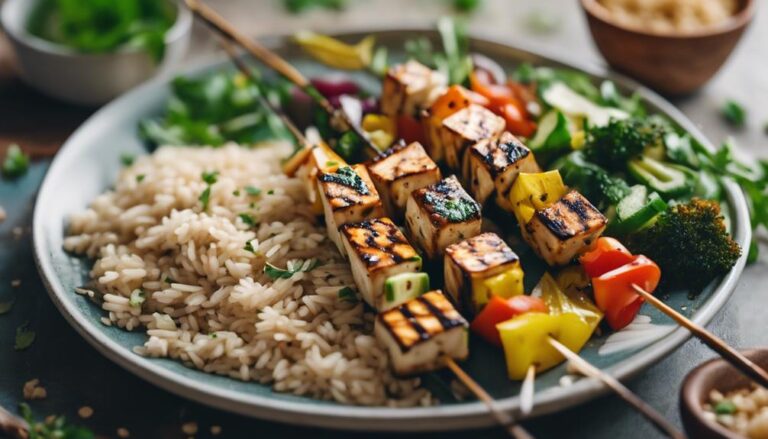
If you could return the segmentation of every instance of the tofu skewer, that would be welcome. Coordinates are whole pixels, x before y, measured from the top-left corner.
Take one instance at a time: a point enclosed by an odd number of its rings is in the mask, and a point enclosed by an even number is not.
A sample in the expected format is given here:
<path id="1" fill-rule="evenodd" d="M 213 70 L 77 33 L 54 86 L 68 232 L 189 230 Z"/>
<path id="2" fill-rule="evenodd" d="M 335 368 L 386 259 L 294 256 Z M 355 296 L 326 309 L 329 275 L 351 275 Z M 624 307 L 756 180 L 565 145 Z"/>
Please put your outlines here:
<path id="1" fill-rule="evenodd" d="M 529 439 L 533 438 L 523 428 L 515 424 L 515 420 L 509 414 L 498 409 L 490 396 L 456 364 L 454 358 L 464 359 L 468 354 L 467 323 L 440 292 L 431 292 L 429 296 L 420 301 L 429 313 L 424 322 L 436 319 L 443 331 L 436 333 L 439 341 L 431 340 L 440 347 L 436 352 L 447 354 L 442 357 L 442 362 L 431 362 L 436 365 L 447 365 L 487 406 L 499 423 L 513 437 L 520 439 Z M 299 84 L 303 78 L 297 71 L 279 57 L 242 35 L 211 9 L 196 0 L 187 0 L 188 7 L 220 33 L 233 39 L 246 48 L 259 59 L 269 60 L 268 64 Z M 289 161 L 286 173 L 293 174 L 308 156 L 309 144 L 294 124 L 277 109 L 268 102 L 268 107 L 281 117 L 299 142 L 304 148 L 294 162 Z M 237 67 L 250 77 L 250 72 L 239 60 L 231 47 L 227 51 Z M 323 205 L 327 218 L 332 210 L 330 201 L 325 191 L 320 193 L 323 195 Z M 330 179 L 322 176 L 331 173 L 318 170 L 318 183 L 329 183 Z M 369 181 L 364 181 L 367 191 L 370 191 Z M 358 196 L 361 186 L 356 182 Z M 362 179 L 361 173 L 355 169 L 357 176 Z M 410 364 L 404 360 L 403 367 Z M 412 314 L 410 303 L 407 308 Z M 297 75 L 290 75 L 293 70 Z M 415 366 L 412 361 L 409 366 Z M 428 360 L 424 364 L 431 364 Z M 433 328 L 428 322 L 428 327 Z"/>

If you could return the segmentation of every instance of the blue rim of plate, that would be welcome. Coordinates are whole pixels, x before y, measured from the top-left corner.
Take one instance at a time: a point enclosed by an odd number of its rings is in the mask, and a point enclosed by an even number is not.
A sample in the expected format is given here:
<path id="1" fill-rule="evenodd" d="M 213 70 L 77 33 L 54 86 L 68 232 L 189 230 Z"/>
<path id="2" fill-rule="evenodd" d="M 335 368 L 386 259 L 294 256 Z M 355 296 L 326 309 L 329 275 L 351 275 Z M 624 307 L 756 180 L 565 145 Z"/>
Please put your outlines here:
<path id="1" fill-rule="evenodd" d="M 44 208 L 56 175 L 65 169 L 67 157 L 74 156 L 81 138 L 87 138 L 90 127 L 108 120 L 112 109 L 130 100 L 133 95 L 164 87 L 168 81 L 153 80 L 127 93 L 92 115 L 65 143 L 53 161 L 41 186 L 35 208 L 33 224 L 33 235 L 36 264 L 51 298 L 65 318 L 87 341 L 105 356 L 125 369 L 165 390 L 210 406 L 266 420 L 348 430 L 389 431 L 441 431 L 482 427 L 495 424 L 484 404 L 475 401 L 457 404 L 410 408 L 364 407 L 335 404 L 320 404 L 311 400 L 299 402 L 255 395 L 223 388 L 180 375 L 123 347 L 97 327 L 101 323 L 82 314 L 73 301 L 75 294 L 63 286 L 55 271 L 51 253 L 44 238 Z M 472 50 L 484 53 L 506 52 L 505 58 L 571 68 L 584 72 L 594 77 L 614 80 L 622 90 L 636 90 L 653 111 L 665 114 L 704 145 L 713 150 L 712 145 L 693 123 L 670 103 L 657 94 L 622 76 L 609 71 L 604 67 L 575 62 L 563 56 L 554 56 L 536 45 L 511 46 L 492 38 L 471 38 Z M 532 417 L 557 412 L 607 393 L 608 389 L 595 379 L 583 378 L 567 387 L 552 388 L 536 393 Z M 666 336 L 604 370 L 620 380 L 631 378 L 671 352 L 690 338 L 690 333 L 682 328 L 677 328 Z M 697 324 L 706 325 L 722 307 L 731 295 L 745 266 L 747 254 L 743 254 L 728 274 L 724 276 L 692 318 Z M 726 182 L 727 199 L 732 211 L 732 231 L 734 239 L 746 249 L 752 237 L 747 202 L 739 186 L 732 182 Z M 435 38 L 434 31 L 418 28 L 343 33 L 340 37 L 353 40 L 369 34 L 396 39 L 422 35 Z M 497 400 L 499 409 L 517 412 L 520 399 L 515 396 Z M 275 48 L 285 47 L 285 37 L 269 38 L 269 45 Z M 191 74 L 209 69 L 222 63 L 213 62 L 185 72 Z"/>

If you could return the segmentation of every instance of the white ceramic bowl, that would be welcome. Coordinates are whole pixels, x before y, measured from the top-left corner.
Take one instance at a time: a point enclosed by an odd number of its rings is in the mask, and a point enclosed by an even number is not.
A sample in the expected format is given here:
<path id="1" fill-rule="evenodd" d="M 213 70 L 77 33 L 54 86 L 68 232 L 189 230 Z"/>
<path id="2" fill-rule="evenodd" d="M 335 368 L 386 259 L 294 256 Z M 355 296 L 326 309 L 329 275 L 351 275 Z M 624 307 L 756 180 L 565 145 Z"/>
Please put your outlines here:
<path id="1" fill-rule="evenodd" d="M 189 10 L 175 2 L 177 10 L 177 19 L 165 36 L 165 53 L 161 62 L 156 62 L 145 50 L 127 49 L 109 53 L 90 54 L 80 53 L 71 48 L 50 42 L 31 34 L 27 29 L 30 16 L 40 2 L 39 0 L 6 0 L 0 12 L 0 22 L 10 41 L 16 56 L 22 79 L 31 86 L 50 96 L 73 103 L 90 106 L 101 105 L 139 84 L 155 76 L 169 73 L 185 55 L 189 43 L 193 19 Z"/>

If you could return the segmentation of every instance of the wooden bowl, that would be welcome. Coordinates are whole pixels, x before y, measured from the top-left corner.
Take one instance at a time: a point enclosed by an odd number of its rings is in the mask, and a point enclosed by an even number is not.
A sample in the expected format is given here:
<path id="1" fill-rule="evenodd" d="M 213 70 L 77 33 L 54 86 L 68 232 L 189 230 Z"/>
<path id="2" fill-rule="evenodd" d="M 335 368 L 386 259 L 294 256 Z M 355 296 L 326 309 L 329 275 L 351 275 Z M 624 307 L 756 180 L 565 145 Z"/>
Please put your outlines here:
<path id="1" fill-rule="evenodd" d="M 662 93 L 668 95 L 684 95 L 695 91 L 707 82 L 720 68 L 729 56 L 754 16 L 756 0 L 740 0 L 739 11 L 724 24 L 691 33 L 665 33 L 627 27 L 619 23 L 612 17 L 611 13 L 595 0 L 580 0 L 586 15 L 592 36 L 600 52 L 612 67 L 633 77 Z"/>
<path id="2" fill-rule="evenodd" d="M 737 434 L 717 423 L 704 418 L 702 405 L 709 400 L 709 394 L 711 390 L 717 390 L 724 394 L 731 391 L 748 387 L 752 381 L 720 357 L 706 362 L 697 367 L 688 374 L 683 382 L 680 395 L 680 407 L 682 420 L 686 431 L 691 438 L 704 439 L 743 439 L 743 436 Z M 758 365 L 764 368 L 768 368 L 768 349 L 754 349 L 740 351 L 747 357 Z"/>

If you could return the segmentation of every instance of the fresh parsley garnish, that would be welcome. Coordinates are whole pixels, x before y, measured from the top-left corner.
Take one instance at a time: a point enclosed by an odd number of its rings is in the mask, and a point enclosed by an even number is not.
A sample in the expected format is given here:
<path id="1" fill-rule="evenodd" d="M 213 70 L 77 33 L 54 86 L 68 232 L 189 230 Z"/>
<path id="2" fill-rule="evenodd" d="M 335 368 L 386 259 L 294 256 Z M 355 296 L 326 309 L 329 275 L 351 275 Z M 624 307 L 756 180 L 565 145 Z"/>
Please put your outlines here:
<path id="1" fill-rule="evenodd" d="M 427 204 L 431 205 L 436 213 L 450 222 L 455 223 L 465 221 L 470 218 L 477 216 L 479 213 L 479 208 L 477 204 L 474 200 L 462 198 L 447 198 L 433 195 L 432 193 L 427 193 L 425 200 Z"/>
<path id="2" fill-rule="evenodd" d="M 202 210 L 206 211 L 208 207 L 210 199 L 211 189 L 212 185 L 216 183 L 218 178 L 219 172 L 217 171 L 204 171 L 201 175 L 202 179 L 207 185 L 203 192 L 202 192 L 198 198 L 202 205 Z"/>
<path id="3" fill-rule="evenodd" d="M 251 196 L 258 196 L 262 193 L 261 189 L 257 188 L 253 186 L 247 186 L 244 188 L 247 194 Z"/>
<path id="4" fill-rule="evenodd" d="M 143 290 L 139 289 L 132 290 L 129 300 L 129 304 L 131 307 L 140 308 L 143 303 L 145 302 L 146 298 L 146 294 Z"/>
<path id="5" fill-rule="evenodd" d="M 315 259 L 306 269 L 302 269 L 305 263 L 297 264 L 296 263 L 293 269 L 282 269 L 275 266 L 267 262 L 263 270 L 263 272 L 273 279 L 286 278 L 292 277 L 295 273 L 302 272 L 302 271 L 307 272 L 312 270 L 317 267 L 318 263 Z"/>
<path id="6" fill-rule="evenodd" d="M 238 190 L 234 190 L 232 193 L 232 195 L 238 197 L 236 196 L 240 196 L 240 193 L 241 195 L 239 188 Z"/>
<path id="7" fill-rule="evenodd" d="M 127 153 L 123 153 L 120 157 L 120 161 L 123 166 L 128 167 L 132 165 L 135 161 L 135 156 L 132 154 Z"/>
<path id="8" fill-rule="evenodd" d="M 271 189 L 267 191 L 268 196 L 269 195 L 272 195 L 276 192 L 272 189 Z"/>
<path id="9" fill-rule="evenodd" d="M 136 180 L 139 184 L 140 183 L 145 179 L 146 175 L 144 174 L 140 174 L 136 175 Z"/>
<path id="10" fill-rule="evenodd" d="M 251 215 L 247 213 L 240 213 L 238 216 L 245 224 L 252 227 L 256 225 L 256 222 L 252 215 Z"/>
<path id="11" fill-rule="evenodd" d="M 361 195 L 368 195 L 370 192 L 367 186 L 360 176 L 349 166 L 339 167 L 335 172 L 329 173 L 321 174 L 319 178 L 322 182 L 333 182 L 353 189 Z"/>
<path id="12" fill-rule="evenodd" d="M 64 416 L 49 416 L 42 422 L 35 421 L 30 406 L 26 403 L 19 403 L 19 411 L 22 417 L 28 426 L 29 436 L 30 439 L 95 439 L 94 433 L 87 428 L 69 424 Z"/>
<path id="13" fill-rule="evenodd" d="M 15 340 L 14 349 L 18 351 L 26 349 L 33 343 L 36 337 L 36 333 L 28 328 L 28 323 L 25 323 L 20 326 L 16 328 L 16 333 Z"/>
<path id="14" fill-rule="evenodd" d="M 747 115 L 746 109 L 742 105 L 737 102 L 733 100 L 727 100 L 721 110 L 722 115 L 726 120 L 728 122 L 734 126 L 739 127 L 745 126 Z"/>
<path id="15" fill-rule="evenodd" d="M 8 178 L 16 178 L 26 173 L 29 167 L 30 158 L 24 154 L 18 145 L 14 144 L 8 147 L 7 149 L 5 158 L 2 164 L 2 174 Z"/>
<path id="16" fill-rule="evenodd" d="M 166 276 L 163 281 L 168 284 L 175 283 L 175 280 L 168 276 Z"/>
<path id="17" fill-rule="evenodd" d="M 342 287 L 338 292 L 338 297 L 341 301 L 352 302 L 357 302 L 357 296 L 355 292 L 352 288 L 348 287 Z"/>
<path id="18" fill-rule="evenodd" d="M 13 300 L 12 300 L 4 302 L 0 302 L 0 316 L 9 312 L 13 306 L 14 302 Z"/>
<path id="19" fill-rule="evenodd" d="M 247 241 L 244 246 L 244 250 L 248 251 L 255 254 L 256 252 L 251 242 L 252 241 Z"/>
<path id="20" fill-rule="evenodd" d="M 207 186 L 203 191 L 198 198 L 202 205 L 202 210 L 205 211 L 207 210 L 210 198 L 211 186 Z"/>
<path id="21" fill-rule="evenodd" d="M 202 179 L 206 184 L 211 185 L 215 184 L 217 181 L 219 173 L 218 171 L 204 171 L 201 176 Z"/>

